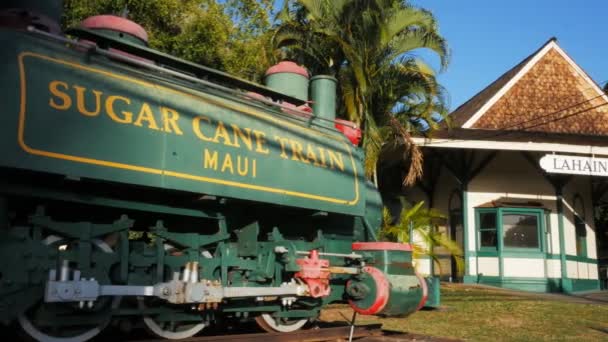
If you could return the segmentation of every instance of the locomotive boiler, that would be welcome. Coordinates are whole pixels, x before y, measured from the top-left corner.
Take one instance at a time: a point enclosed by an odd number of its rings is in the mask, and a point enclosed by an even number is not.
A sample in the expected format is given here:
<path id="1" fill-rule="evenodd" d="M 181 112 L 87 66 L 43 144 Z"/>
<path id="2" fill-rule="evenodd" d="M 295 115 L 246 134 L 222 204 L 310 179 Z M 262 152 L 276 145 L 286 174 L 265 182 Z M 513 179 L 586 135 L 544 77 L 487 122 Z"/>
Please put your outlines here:
<path id="1" fill-rule="evenodd" d="M 360 133 L 352 124 L 335 118 L 335 78 L 319 75 L 310 78 L 306 69 L 286 61 L 267 70 L 266 85 L 255 84 L 206 67 L 180 60 L 147 47 L 147 34 L 142 27 L 120 16 L 90 17 L 66 36 L 59 28 L 61 1 L 8 1 L 0 3 L 0 66 L 2 70 L 0 102 L 0 318 L 4 324 L 16 324 L 34 339 L 45 341 L 86 341 L 112 323 L 126 329 L 140 322 L 155 335 L 171 339 L 190 337 L 210 325 L 225 321 L 254 320 L 266 331 L 290 332 L 304 327 L 329 303 L 348 302 L 357 313 L 372 315 L 407 315 L 422 307 L 426 298 L 426 283 L 414 272 L 410 245 L 378 241 L 377 232 L 381 224 L 382 203 L 378 190 L 363 177 L 363 153 L 357 146 Z"/>

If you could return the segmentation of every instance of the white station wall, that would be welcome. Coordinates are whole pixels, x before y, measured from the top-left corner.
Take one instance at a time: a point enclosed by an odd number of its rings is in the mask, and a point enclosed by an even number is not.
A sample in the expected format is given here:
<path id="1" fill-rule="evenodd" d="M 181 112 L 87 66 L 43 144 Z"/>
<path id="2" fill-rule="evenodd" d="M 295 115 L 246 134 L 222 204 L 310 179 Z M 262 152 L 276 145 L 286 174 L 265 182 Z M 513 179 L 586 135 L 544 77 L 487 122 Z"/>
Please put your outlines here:
<path id="1" fill-rule="evenodd" d="M 467 191 L 468 213 L 466 218 L 468 227 L 467 241 L 469 252 L 476 252 L 475 208 L 483 204 L 502 198 L 508 198 L 517 201 L 531 201 L 538 202 L 550 212 L 545 216 L 546 224 L 546 252 L 550 254 L 559 254 L 560 250 L 556 196 L 554 188 L 536 168 L 517 151 L 500 151 L 470 183 Z M 574 176 L 563 190 L 565 247 L 567 255 L 576 255 L 576 238 L 574 224 L 574 213 L 585 218 L 587 233 L 587 257 L 597 259 L 591 196 L 590 177 Z M 561 278 L 560 259 L 550 259 L 512 258 L 504 257 L 503 262 L 503 277 L 538 277 Z M 448 216 L 448 220 L 438 228 L 449 235 L 449 220 L 450 198 L 459 188 L 458 183 L 448 169 L 442 166 L 439 178 L 435 188 L 433 207 Z M 489 276 L 499 276 L 499 258 L 482 258 L 470 257 L 466 274 L 475 276 L 480 273 Z M 576 279 L 597 279 L 597 264 L 568 261 L 567 266 L 568 277 Z M 435 263 L 435 274 L 446 277 L 452 274 L 449 252 L 436 247 L 435 251 L 440 257 L 440 265 Z M 417 186 L 407 190 L 405 197 L 412 202 L 424 201 L 428 205 L 427 195 Z M 418 272 L 427 275 L 431 273 L 431 261 L 423 258 L 415 261 Z M 581 204 L 574 202 L 575 194 L 582 200 L 584 209 L 578 208 Z M 421 244 L 421 237 L 414 235 L 414 242 Z"/>
<path id="2" fill-rule="evenodd" d="M 551 251 L 559 251 L 559 237 L 556 230 L 557 224 L 556 206 L 555 201 L 556 197 L 553 188 L 535 168 L 518 152 L 501 152 L 469 183 L 468 204 L 469 214 L 467 220 L 469 229 L 468 233 L 469 251 L 476 251 L 476 239 L 475 208 L 497 199 L 512 199 L 516 201 L 530 201 L 539 202 L 552 212 L 546 218 L 549 228 L 545 237 L 547 244 L 547 249 Z M 541 259 L 519 258 L 503 258 L 503 277 L 546 277 L 545 261 Z M 481 264 L 483 258 L 479 258 L 478 264 Z M 468 271 L 469 276 L 477 274 Z M 498 273 L 498 264 L 497 268 L 494 273 Z"/>
<path id="3" fill-rule="evenodd" d="M 469 229 L 467 234 L 469 251 L 476 251 L 476 245 L 475 208 L 485 203 L 502 198 L 508 198 L 517 201 L 529 201 L 540 202 L 544 208 L 549 209 L 550 213 L 545 217 L 547 226 L 545 238 L 547 243 L 546 252 L 552 254 L 560 254 L 557 207 L 555 190 L 539 171 L 526 160 L 520 152 L 502 151 L 470 182 L 468 190 L 468 214 L 467 221 Z M 587 233 L 587 257 L 596 259 L 595 232 L 591 201 L 591 186 L 589 177 L 579 176 L 573 176 L 571 180 L 563 190 L 564 204 L 564 224 L 565 248 L 567 255 L 576 255 L 576 238 L 574 226 L 574 212 L 585 218 Z M 561 277 L 560 260 L 548 260 L 544 261 L 537 259 L 503 258 L 503 275 L 507 277 Z M 567 272 L 569 277 L 577 279 L 597 279 L 597 265 L 593 264 L 569 261 L 567 265 Z M 467 274 L 474 275 L 478 273 L 489 274 L 482 271 L 481 262 L 482 258 L 479 258 L 479 271 L 470 266 Z M 582 201 L 584 209 L 574 208 L 574 198 L 576 194 Z M 489 267 L 486 260 L 483 267 Z"/>

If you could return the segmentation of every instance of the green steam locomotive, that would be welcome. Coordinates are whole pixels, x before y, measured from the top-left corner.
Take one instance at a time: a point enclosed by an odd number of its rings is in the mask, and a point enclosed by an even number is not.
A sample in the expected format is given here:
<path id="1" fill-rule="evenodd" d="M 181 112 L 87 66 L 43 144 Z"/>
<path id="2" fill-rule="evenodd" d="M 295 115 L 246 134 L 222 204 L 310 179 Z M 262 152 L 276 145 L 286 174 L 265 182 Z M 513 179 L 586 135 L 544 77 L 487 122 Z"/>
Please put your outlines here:
<path id="1" fill-rule="evenodd" d="M 346 302 L 363 315 L 407 315 L 419 309 L 426 300 L 426 283 L 413 271 L 410 245 L 377 241 L 376 235 L 381 222 L 382 202 L 378 191 L 363 178 L 363 153 L 357 146 L 361 134 L 352 124 L 335 118 L 335 78 L 320 75 L 310 78 L 306 70 L 288 61 L 268 69 L 264 87 L 215 70 L 180 60 L 147 47 L 147 34 L 140 25 L 118 16 L 98 16 L 86 19 L 67 36 L 60 31 L 61 1 L 8 1 L 0 3 L 1 81 L 0 120 L 0 321 L 19 325 L 29 336 L 42 341 L 84 341 L 94 337 L 112 322 L 126 329 L 140 322 L 153 334 L 170 340 L 192 336 L 208 326 L 227 320 L 255 320 L 263 330 L 283 332 L 298 330 L 319 316 L 320 309 L 333 302 Z"/>

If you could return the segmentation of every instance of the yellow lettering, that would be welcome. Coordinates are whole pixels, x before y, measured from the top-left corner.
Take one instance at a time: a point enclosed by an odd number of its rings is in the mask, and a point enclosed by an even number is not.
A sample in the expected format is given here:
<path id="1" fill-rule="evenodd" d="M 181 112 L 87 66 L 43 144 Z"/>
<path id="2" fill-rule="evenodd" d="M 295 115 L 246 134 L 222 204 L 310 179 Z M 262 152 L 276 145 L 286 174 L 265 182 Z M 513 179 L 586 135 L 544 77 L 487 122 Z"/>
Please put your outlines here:
<path id="1" fill-rule="evenodd" d="M 234 173 L 233 166 L 232 158 L 231 158 L 230 154 L 227 153 L 225 156 L 224 160 L 222 165 L 221 172 L 223 172 L 227 169 L 229 169 L 230 173 L 232 174 Z"/>
<path id="2" fill-rule="evenodd" d="M 305 163 L 310 163 L 308 159 L 302 155 L 303 148 L 301 144 L 297 141 L 291 140 L 290 143 L 292 150 L 292 160 L 301 161 Z"/>
<path id="3" fill-rule="evenodd" d="M 74 85 L 73 87 L 76 91 L 77 107 L 79 112 L 84 115 L 93 117 L 99 115 L 101 108 L 101 99 L 102 93 L 101 91 L 93 90 L 92 91 L 95 96 L 95 109 L 92 111 L 87 110 L 85 104 L 85 96 L 86 88 L 79 86 Z"/>
<path id="4" fill-rule="evenodd" d="M 237 156 L 237 171 L 240 176 L 246 176 L 248 172 L 248 158 L 246 157 L 241 158 L 241 156 Z M 243 160 L 243 163 L 240 161 Z M 243 168 L 242 166 L 241 164 L 243 164 Z"/>
<path id="5" fill-rule="evenodd" d="M 253 159 L 252 162 L 252 177 L 255 178 L 256 178 L 257 172 L 257 163 L 256 159 Z"/>
<path id="6" fill-rule="evenodd" d="M 148 104 L 144 102 L 141 108 L 137 118 L 135 122 L 134 123 L 135 126 L 143 126 L 142 121 L 144 121 L 148 122 L 148 128 L 151 129 L 155 130 L 159 130 L 156 120 L 149 105 L 150 104 Z"/>
<path id="7" fill-rule="evenodd" d="M 318 147 L 320 162 L 316 162 L 315 161 L 314 166 L 327 167 L 326 164 L 325 149 L 321 148 L 323 147 Z"/>
<path id="8" fill-rule="evenodd" d="M 236 145 L 231 142 L 229 134 L 224 125 L 222 121 L 218 121 L 218 123 L 213 141 L 219 143 L 219 139 L 222 138 L 225 145 L 234 147 L 238 147 L 238 145 Z"/>
<path id="9" fill-rule="evenodd" d="M 328 150 L 328 154 L 330 163 L 330 168 L 334 170 L 334 163 L 337 164 L 338 168 L 342 171 L 344 171 L 344 164 L 343 160 L 342 155 L 341 153 L 333 152 L 330 150 Z"/>
<path id="10" fill-rule="evenodd" d="M 66 90 L 68 90 L 69 87 L 67 83 L 59 81 L 53 81 L 49 83 L 49 90 L 51 94 L 57 97 L 64 102 L 60 104 L 54 101 L 56 100 L 52 98 L 49 99 L 49 105 L 53 108 L 60 110 L 66 110 L 70 108 L 72 104 L 72 101 L 69 95 L 59 90 L 60 86 Z"/>
<path id="11" fill-rule="evenodd" d="M 286 152 L 286 145 L 288 144 L 289 140 L 285 138 L 282 138 L 278 136 L 275 136 L 275 141 L 276 139 L 278 143 L 279 142 L 281 148 L 281 152 L 280 157 L 284 159 L 288 159 L 288 156 Z"/>
<path id="12" fill-rule="evenodd" d="M 218 153 L 219 152 L 215 151 L 211 154 L 206 148 L 204 151 L 203 163 L 203 167 L 205 168 L 209 168 L 215 170 L 217 170 L 218 164 Z"/>
<path id="13" fill-rule="evenodd" d="M 118 116 L 114 110 L 113 105 L 116 100 L 120 100 L 124 102 L 128 105 L 132 104 L 131 103 L 130 99 L 120 96 L 112 95 L 107 98 L 105 103 L 106 111 L 109 117 L 114 121 L 120 123 L 127 124 L 132 122 L 132 117 L 134 115 L 130 112 L 124 111 L 121 112 L 123 116 L 122 118 Z"/>
<path id="14" fill-rule="evenodd" d="M 256 149 L 255 151 L 262 154 L 269 154 L 269 149 L 265 147 L 264 146 L 266 142 L 265 133 L 255 130 L 253 132 L 256 138 Z"/>
<path id="15" fill-rule="evenodd" d="M 172 109 L 165 107 L 161 107 L 161 112 L 163 119 L 164 127 L 163 131 L 169 133 L 173 132 L 178 135 L 183 135 L 182 131 L 179 127 L 177 123 L 179 119 L 179 113 Z"/>
<path id="16" fill-rule="evenodd" d="M 240 147 L 239 142 L 239 137 L 243 143 L 247 146 L 249 150 L 252 150 L 252 146 L 251 129 L 249 128 L 244 128 L 245 134 L 237 125 L 233 124 L 231 126 L 233 130 L 234 134 L 234 138 L 236 147 Z"/>
<path id="17" fill-rule="evenodd" d="M 205 121 L 210 124 L 211 122 L 209 118 L 202 116 L 196 116 L 192 122 L 193 124 L 193 130 L 196 136 L 201 140 L 210 142 L 214 140 L 213 139 L 203 134 L 201 129 L 200 126 L 200 120 Z"/>
<path id="18" fill-rule="evenodd" d="M 306 155 L 307 159 L 314 162 L 313 165 L 316 165 L 317 163 L 317 158 L 315 154 L 314 150 L 311 144 L 307 144 L 307 151 Z"/>

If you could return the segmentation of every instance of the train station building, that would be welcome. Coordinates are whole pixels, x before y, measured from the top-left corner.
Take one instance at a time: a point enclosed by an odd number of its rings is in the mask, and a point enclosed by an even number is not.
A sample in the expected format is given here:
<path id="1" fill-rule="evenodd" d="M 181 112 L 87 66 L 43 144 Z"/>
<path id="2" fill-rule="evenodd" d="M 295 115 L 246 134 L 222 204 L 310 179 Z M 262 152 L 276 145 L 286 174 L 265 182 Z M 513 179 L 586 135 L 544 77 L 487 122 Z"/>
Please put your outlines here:
<path id="1" fill-rule="evenodd" d="M 439 275 L 442 280 L 475 283 L 539 292 L 573 292 L 599 290 L 606 278 L 608 229 L 600 225 L 596 226 L 596 216 L 604 214 L 603 205 L 608 198 L 608 97 L 559 45 L 553 38 L 454 111 L 451 115 L 451 127 L 434 132 L 431 137 L 419 137 L 414 140 L 424 150 L 424 178 L 415 186 L 405 190 L 406 199 L 424 202 L 446 214 L 447 220 L 439 227 L 457 241 L 464 251 L 464 274 L 459 274 L 451 257 L 447 254 L 438 264 L 422 257 L 415 262 L 420 273 Z"/>

